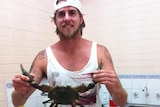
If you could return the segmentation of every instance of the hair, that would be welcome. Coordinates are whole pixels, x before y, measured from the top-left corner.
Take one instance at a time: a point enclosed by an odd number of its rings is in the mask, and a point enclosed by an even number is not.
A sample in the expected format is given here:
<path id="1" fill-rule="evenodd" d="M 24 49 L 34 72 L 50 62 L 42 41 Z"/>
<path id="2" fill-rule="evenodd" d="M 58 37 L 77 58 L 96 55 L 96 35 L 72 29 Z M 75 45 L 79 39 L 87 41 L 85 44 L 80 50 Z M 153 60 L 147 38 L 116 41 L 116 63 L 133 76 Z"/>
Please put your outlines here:
<path id="1" fill-rule="evenodd" d="M 83 21 L 81 25 L 80 24 L 80 28 L 81 36 L 83 34 L 82 31 L 85 26 L 86 26 L 83 18 Z M 56 17 L 56 11 L 54 14 L 54 17 L 52 17 L 52 21 L 54 21 Z M 81 17 L 83 17 L 83 14 L 77 9 L 80 16 Z M 57 26 L 55 31 L 58 36 L 59 33 Z"/>

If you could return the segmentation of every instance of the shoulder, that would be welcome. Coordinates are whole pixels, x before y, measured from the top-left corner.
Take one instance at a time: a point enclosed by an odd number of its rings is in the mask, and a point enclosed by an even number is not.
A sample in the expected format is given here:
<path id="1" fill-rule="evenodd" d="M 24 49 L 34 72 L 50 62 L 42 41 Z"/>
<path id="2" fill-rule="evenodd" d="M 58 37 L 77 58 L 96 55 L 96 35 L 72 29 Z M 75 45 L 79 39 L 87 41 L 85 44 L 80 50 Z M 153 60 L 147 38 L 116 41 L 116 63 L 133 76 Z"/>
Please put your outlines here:
<path id="1" fill-rule="evenodd" d="M 40 51 L 37 56 L 40 60 L 43 60 L 47 58 L 46 49 L 45 49 L 41 51 Z"/>
<path id="2" fill-rule="evenodd" d="M 32 65 L 33 66 L 40 70 L 41 71 L 46 72 L 47 62 L 47 58 L 46 49 L 42 50 L 38 53 L 33 62 Z"/>
<path id="3" fill-rule="evenodd" d="M 103 45 L 98 44 L 97 47 L 98 60 L 99 64 L 101 61 L 103 64 L 103 69 L 110 70 L 114 70 L 114 66 L 113 63 L 112 58 L 108 49 Z"/>
<path id="4" fill-rule="evenodd" d="M 109 51 L 106 46 L 99 44 L 97 44 L 97 51 L 103 54 L 105 53 L 109 53 Z"/>
<path id="5" fill-rule="evenodd" d="M 112 59 L 109 51 L 106 46 L 99 44 L 97 44 L 97 48 L 98 58 L 99 61 L 103 59 L 103 60 L 107 60 L 112 62 Z"/>

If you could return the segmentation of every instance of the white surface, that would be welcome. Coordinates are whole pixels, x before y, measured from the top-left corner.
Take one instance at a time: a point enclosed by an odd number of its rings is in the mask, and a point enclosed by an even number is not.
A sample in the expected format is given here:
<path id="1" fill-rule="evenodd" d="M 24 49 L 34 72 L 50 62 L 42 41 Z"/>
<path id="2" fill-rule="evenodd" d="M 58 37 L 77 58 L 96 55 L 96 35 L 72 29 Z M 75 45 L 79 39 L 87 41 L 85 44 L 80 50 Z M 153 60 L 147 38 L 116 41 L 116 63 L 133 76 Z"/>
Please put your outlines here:
<path id="1" fill-rule="evenodd" d="M 39 95 L 41 94 L 41 91 L 37 90 L 30 96 L 30 97 L 25 104 L 24 107 L 44 107 L 44 105 L 42 103 L 47 96 L 43 96 Z M 12 103 L 11 95 L 13 90 L 14 90 L 14 89 L 11 82 L 9 82 L 5 84 L 6 91 L 7 103 L 7 107 L 14 107 Z"/>
<path id="2" fill-rule="evenodd" d="M 99 93 L 101 104 L 101 105 L 105 105 L 109 104 L 109 93 L 105 86 L 103 85 L 101 85 L 100 92 Z"/>

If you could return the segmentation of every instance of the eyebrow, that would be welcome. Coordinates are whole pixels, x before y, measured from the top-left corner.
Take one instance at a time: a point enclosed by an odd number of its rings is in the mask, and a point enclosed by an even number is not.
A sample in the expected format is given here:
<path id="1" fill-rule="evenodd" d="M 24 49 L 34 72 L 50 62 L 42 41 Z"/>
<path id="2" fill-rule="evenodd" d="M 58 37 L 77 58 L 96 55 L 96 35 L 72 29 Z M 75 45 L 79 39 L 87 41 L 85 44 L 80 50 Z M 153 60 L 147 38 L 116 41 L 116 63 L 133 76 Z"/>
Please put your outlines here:
<path id="1" fill-rule="evenodd" d="M 64 10 L 60 10 L 56 12 L 58 14 L 64 12 Z M 67 11 L 73 11 L 78 13 L 78 11 L 73 9 Z"/>

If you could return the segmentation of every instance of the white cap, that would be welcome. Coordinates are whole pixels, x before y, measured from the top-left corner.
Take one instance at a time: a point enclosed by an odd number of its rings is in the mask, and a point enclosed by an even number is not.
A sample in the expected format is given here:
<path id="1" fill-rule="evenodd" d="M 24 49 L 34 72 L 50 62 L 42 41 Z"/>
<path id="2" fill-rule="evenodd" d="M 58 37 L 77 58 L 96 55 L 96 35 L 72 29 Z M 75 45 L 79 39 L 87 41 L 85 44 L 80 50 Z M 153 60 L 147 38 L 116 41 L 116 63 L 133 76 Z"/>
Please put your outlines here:
<path id="1" fill-rule="evenodd" d="M 82 8 L 81 8 L 81 4 L 79 0 L 55 0 L 55 2 L 54 2 L 54 14 L 58 9 L 63 8 L 63 7 L 72 6 L 78 9 L 81 13 L 82 14 Z M 58 2 L 61 2 L 61 3 L 58 3 Z M 61 1 L 62 1 L 62 2 Z"/>

